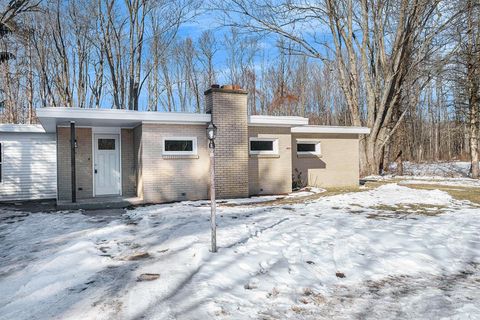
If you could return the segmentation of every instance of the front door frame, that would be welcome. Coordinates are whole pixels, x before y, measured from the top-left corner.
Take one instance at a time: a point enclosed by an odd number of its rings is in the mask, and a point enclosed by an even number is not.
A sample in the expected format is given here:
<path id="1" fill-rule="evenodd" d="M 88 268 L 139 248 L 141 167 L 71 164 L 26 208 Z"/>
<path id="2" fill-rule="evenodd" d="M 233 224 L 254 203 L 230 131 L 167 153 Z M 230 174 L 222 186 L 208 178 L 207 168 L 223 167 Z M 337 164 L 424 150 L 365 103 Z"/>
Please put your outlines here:
<path id="1" fill-rule="evenodd" d="M 117 135 L 118 147 L 118 159 L 120 176 L 119 187 L 119 192 L 118 196 L 123 196 L 123 183 L 122 160 L 122 143 L 121 128 L 117 127 L 92 127 L 92 197 L 98 197 L 107 196 L 109 195 L 99 195 L 97 196 L 96 191 L 95 163 L 96 145 L 96 136 L 105 134 L 106 135 Z"/>

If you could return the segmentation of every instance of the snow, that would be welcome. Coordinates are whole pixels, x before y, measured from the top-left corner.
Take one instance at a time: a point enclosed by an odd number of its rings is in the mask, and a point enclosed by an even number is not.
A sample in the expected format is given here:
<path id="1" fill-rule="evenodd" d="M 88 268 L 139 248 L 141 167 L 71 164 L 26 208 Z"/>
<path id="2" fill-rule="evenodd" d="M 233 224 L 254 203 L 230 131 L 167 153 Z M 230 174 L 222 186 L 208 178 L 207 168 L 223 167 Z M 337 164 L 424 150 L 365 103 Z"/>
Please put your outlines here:
<path id="1" fill-rule="evenodd" d="M 140 207 L 116 217 L 90 217 L 77 212 L 39 213 L 24 215 L 9 211 L 0 212 L 0 319 L 212 319 L 325 319 L 338 318 L 347 319 L 436 318 L 475 319 L 480 313 L 480 229 L 479 208 L 467 202 L 456 200 L 440 190 L 416 190 L 395 184 L 387 184 L 372 190 L 322 197 L 304 202 L 298 195 L 298 204 L 275 206 L 271 204 L 253 205 L 241 201 L 218 206 L 218 253 L 209 253 L 210 237 L 209 221 L 210 209 L 205 203 L 191 202 Z M 136 281 L 144 273 L 160 274 L 159 279 L 151 281 Z M 432 215 L 420 215 L 416 210 L 419 205 L 434 211 Z M 402 213 L 380 208 L 402 206 Z"/>

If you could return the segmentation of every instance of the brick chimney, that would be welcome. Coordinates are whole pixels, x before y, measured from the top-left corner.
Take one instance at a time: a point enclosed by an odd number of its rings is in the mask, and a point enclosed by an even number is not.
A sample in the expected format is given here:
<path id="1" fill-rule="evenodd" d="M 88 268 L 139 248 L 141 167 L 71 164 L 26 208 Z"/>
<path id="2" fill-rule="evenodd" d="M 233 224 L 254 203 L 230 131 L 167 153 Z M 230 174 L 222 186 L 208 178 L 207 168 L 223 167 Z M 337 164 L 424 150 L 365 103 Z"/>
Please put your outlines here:
<path id="1" fill-rule="evenodd" d="M 215 152 L 216 193 L 218 198 L 230 198 L 249 197 L 248 163 L 249 159 L 248 150 L 248 125 L 247 102 L 247 91 L 241 89 L 236 85 L 225 85 L 223 86 L 213 85 L 205 92 L 206 98 L 206 111 L 212 115 L 212 121 L 217 127 L 216 149 Z"/>

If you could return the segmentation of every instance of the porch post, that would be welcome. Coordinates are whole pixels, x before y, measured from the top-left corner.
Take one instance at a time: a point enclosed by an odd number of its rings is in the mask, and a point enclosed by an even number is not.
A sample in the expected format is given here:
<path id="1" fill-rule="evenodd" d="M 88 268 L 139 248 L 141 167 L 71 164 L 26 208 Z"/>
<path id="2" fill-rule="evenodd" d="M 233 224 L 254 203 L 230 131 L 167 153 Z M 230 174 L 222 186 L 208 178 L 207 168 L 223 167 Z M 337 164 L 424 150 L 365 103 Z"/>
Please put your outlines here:
<path id="1" fill-rule="evenodd" d="M 70 122 L 70 134 L 71 140 L 70 138 L 71 156 L 71 197 L 72 203 L 76 203 L 76 170 L 75 149 L 75 142 L 76 138 L 75 127 L 75 122 L 71 121 L 73 122 Z"/>

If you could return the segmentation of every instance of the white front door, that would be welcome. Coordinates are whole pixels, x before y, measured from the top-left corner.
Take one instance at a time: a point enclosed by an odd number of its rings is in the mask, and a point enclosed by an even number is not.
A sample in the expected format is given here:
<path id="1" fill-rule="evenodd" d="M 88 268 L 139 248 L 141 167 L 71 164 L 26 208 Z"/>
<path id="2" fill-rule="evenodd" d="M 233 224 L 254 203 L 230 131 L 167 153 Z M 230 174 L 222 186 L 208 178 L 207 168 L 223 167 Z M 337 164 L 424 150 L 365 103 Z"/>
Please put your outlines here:
<path id="1" fill-rule="evenodd" d="M 94 134 L 94 172 L 95 194 L 96 196 L 105 195 L 120 195 L 121 191 L 120 186 L 120 169 L 119 136 L 114 134 Z"/>

